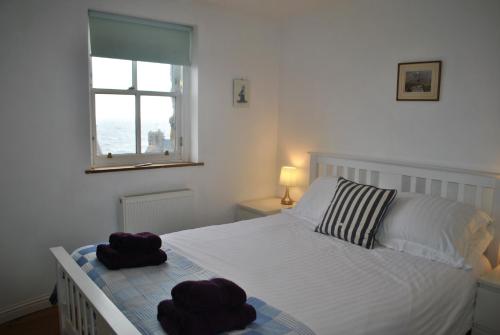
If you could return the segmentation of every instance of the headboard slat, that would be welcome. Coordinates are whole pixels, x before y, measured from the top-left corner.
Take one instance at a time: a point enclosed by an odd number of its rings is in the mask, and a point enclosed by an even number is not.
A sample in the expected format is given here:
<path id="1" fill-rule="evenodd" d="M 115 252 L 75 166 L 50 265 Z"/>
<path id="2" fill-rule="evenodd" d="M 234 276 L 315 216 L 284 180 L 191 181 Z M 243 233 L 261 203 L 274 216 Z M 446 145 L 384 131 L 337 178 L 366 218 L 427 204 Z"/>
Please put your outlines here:
<path id="1" fill-rule="evenodd" d="M 410 192 L 414 192 L 415 194 L 416 190 L 417 182 L 417 177 L 414 177 L 410 176 Z"/>
<path id="2" fill-rule="evenodd" d="M 458 183 L 458 188 L 457 201 L 462 202 L 464 202 L 465 197 L 464 196 L 464 190 L 465 184 L 460 183 L 459 185 Z"/>
<path id="3" fill-rule="evenodd" d="M 441 180 L 441 191 L 440 195 L 441 197 L 445 198 L 447 197 L 448 185 L 448 181 L 444 180 Z"/>
<path id="4" fill-rule="evenodd" d="M 367 170 L 367 177 L 366 184 L 371 185 L 372 185 L 372 172 L 371 170 Z"/>
<path id="5" fill-rule="evenodd" d="M 326 174 L 327 176 L 331 176 L 333 175 L 333 171 L 334 167 L 332 164 L 327 164 Z"/>
<path id="6" fill-rule="evenodd" d="M 360 170 L 359 168 L 355 168 L 354 171 L 354 177 L 355 181 L 359 183 L 360 181 Z"/>
<path id="7" fill-rule="evenodd" d="M 483 201 L 482 203 L 483 195 L 483 188 L 478 186 L 476 186 L 475 199 L 475 207 L 478 208 L 483 208 Z"/>
<path id="8" fill-rule="evenodd" d="M 432 184 L 432 179 L 430 178 L 425 178 L 425 194 L 430 195 L 432 191 L 431 182 Z"/>

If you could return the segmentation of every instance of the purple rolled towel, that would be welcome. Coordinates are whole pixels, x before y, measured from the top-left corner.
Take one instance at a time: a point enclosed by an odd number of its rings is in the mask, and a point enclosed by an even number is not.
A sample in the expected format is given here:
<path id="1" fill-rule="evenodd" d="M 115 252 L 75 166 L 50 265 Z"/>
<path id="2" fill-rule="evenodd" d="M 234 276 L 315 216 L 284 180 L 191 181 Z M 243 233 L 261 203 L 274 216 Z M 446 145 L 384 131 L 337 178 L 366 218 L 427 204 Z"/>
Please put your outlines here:
<path id="1" fill-rule="evenodd" d="M 149 232 L 145 232 L 134 234 L 121 232 L 117 232 L 110 235 L 109 240 L 111 247 L 119 251 L 153 251 L 161 248 L 162 243 L 161 238 L 157 235 Z"/>
<path id="2" fill-rule="evenodd" d="M 158 313 L 157 317 L 163 329 L 170 335 L 215 335 L 224 332 L 243 329 L 256 319 L 256 312 L 253 306 L 245 303 L 237 308 L 217 310 L 218 311 L 208 311 L 197 313 L 193 312 L 189 312 L 175 305 L 172 300 L 163 300 L 158 306 Z"/>
<path id="3" fill-rule="evenodd" d="M 167 260 L 167 255 L 161 248 L 151 252 L 120 252 L 106 244 L 97 245 L 96 255 L 99 261 L 103 263 L 108 269 L 115 270 L 122 268 L 130 268 L 146 266 L 159 265 L 163 263 Z"/>
<path id="4" fill-rule="evenodd" d="M 177 306 L 189 311 L 199 312 L 209 310 L 214 310 L 226 308 L 234 308 L 243 305 L 246 301 L 247 297 L 245 291 L 232 281 L 222 278 L 214 278 L 209 280 L 191 281 L 185 281 L 178 284 L 171 290 L 172 299 Z"/>

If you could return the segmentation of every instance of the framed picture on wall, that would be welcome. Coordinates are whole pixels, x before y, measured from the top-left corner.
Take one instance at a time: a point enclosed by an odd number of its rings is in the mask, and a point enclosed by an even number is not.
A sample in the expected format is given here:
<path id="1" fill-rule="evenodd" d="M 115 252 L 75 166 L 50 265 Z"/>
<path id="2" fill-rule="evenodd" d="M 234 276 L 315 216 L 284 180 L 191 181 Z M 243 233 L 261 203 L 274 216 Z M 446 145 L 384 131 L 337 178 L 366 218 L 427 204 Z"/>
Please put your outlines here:
<path id="1" fill-rule="evenodd" d="M 233 82 L 233 105 L 236 107 L 245 107 L 249 106 L 250 100 L 250 84 L 249 80 L 245 79 L 234 79 Z"/>
<path id="2" fill-rule="evenodd" d="M 440 95 L 441 65 L 442 61 L 430 61 L 426 62 L 398 63 L 397 94 L 396 100 L 400 101 L 439 101 Z"/>

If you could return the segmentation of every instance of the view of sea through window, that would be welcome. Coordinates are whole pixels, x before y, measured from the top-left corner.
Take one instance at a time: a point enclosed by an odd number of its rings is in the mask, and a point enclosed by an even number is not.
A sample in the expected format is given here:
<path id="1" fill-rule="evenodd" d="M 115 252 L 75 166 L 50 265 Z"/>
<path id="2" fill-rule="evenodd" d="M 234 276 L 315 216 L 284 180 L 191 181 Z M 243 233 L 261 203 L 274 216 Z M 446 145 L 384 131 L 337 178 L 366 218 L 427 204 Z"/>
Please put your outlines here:
<path id="1" fill-rule="evenodd" d="M 97 155 L 117 154 L 160 153 L 174 150 L 175 130 L 175 98 L 168 96 L 155 95 L 154 92 L 171 92 L 173 87 L 171 70 L 172 65 L 142 62 L 138 62 L 136 67 L 137 89 L 148 94 L 134 95 L 136 89 L 133 85 L 133 61 L 104 58 L 92 57 L 92 82 L 95 93 L 96 147 Z M 141 133 L 139 153 L 137 146 L 137 128 Z M 140 113 L 136 114 L 136 99 L 138 99 Z M 109 90 L 105 92 L 99 90 Z M 110 90 L 120 90 L 115 92 Z"/>

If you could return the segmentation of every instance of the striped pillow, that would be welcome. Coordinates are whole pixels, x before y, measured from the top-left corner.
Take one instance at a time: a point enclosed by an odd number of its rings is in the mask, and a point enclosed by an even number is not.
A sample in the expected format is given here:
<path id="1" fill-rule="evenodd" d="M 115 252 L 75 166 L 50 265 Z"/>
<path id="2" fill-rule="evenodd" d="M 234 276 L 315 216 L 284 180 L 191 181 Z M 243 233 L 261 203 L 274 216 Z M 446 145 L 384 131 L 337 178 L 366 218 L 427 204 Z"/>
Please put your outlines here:
<path id="1" fill-rule="evenodd" d="M 315 231 L 324 234 L 331 235 L 335 237 L 369 249 L 373 248 L 375 237 L 378 227 L 382 221 L 387 209 L 396 196 L 397 190 L 383 189 L 368 185 L 359 184 L 340 177 L 338 180 L 336 192 L 323 218 L 322 223 L 317 226 Z"/>

